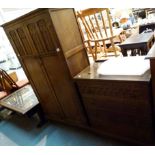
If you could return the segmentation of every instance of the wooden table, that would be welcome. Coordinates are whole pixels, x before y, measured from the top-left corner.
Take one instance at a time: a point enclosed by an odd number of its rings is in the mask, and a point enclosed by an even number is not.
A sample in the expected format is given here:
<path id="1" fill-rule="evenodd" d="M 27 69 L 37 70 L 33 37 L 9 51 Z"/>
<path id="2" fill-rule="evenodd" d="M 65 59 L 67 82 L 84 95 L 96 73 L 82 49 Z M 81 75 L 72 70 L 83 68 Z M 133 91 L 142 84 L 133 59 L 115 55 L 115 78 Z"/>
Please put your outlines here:
<path id="1" fill-rule="evenodd" d="M 41 122 L 37 125 L 40 126 L 44 123 L 45 119 L 44 118 L 43 113 L 38 100 L 31 86 L 32 85 L 27 85 L 12 93 L 6 97 L 1 100 L 0 101 L 0 105 L 10 110 L 21 114 L 23 115 L 27 114 L 25 115 L 31 116 L 35 113 L 37 113 L 39 117 L 40 121 Z"/>
<path id="2" fill-rule="evenodd" d="M 137 51 L 139 55 L 146 55 L 154 42 L 154 33 L 152 32 L 147 32 L 149 33 L 135 34 L 134 34 L 127 39 L 121 44 L 119 46 L 121 47 L 121 51 L 123 55 L 123 56 L 127 56 L 127 51 L 130 50 L 131 50 L 131 54 L 132 56 L 136 55 L 136 53 Z"/>

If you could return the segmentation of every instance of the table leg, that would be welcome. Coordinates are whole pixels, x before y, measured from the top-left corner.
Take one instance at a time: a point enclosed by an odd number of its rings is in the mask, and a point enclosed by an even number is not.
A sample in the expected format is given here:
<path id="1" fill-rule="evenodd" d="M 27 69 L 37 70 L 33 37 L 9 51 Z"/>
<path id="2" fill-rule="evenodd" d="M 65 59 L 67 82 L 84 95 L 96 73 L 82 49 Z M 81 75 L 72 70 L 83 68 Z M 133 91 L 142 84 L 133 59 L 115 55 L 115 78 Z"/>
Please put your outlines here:
<path id="1" fill-rule="evenodd" d="M 45 124 L 47 120 L 45 119 L 43 110 L 42 109 L 40 104 L 39 103 L 37 113 L 40 120 L 39 125 L 38 123 L 37 127 L 41 127 Z"/>
<path id="2" fill-rule="evenodd" d="M 146 55 L 148 53 L 149 49 L 148 45 L 145 45 L 141 50 L 141 55 Z"/>
<path id="3" fill-rule="evenodd" d="M 140 57 L 141 53 L 141 49 L 137 49 L 137 53 Z"/>
<path id="4" fill-rule="evenodd" d="M 43 111 L 40 104 L 37 105 L 25 114 L 29 117 L 31 117 L 35 114 L 37 114 L 39 118 L 39 122 L 37 126 L 37 127 L 41 127 L 46 123 L 46 119 L 45 119 Z"/>
<path id="5" fill-rule="evenodd" d="M 123 55 L 123 56 L 127 56 L 127 50 L 122 48 L 121 47 L 121 51 Z"/>
<path id="6" fill-rule="evenodd" d="M 131 49 L 131 56 L 136 56 L 137 52 L 137 49 Z"/>

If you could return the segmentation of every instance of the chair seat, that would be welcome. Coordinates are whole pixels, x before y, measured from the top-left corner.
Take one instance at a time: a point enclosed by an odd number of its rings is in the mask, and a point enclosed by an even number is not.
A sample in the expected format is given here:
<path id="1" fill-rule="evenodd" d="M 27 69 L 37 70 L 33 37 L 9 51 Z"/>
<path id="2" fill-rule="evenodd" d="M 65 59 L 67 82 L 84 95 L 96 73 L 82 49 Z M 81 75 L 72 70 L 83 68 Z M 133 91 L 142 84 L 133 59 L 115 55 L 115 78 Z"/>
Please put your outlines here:
<path id="1" fill-rule="evenodd" d="M 4 91 L 0 91 L 0 99 L 1 99 L 7 96 L 8 94 L 8 93 Z"/>
<path id="2" fill-rule="evenodd" d="M 17 81 L 16 83 L 19 88 L 20 88 L 28 84 L 29 83 L 28 79 L 24 79 L 24 80 Z"/>

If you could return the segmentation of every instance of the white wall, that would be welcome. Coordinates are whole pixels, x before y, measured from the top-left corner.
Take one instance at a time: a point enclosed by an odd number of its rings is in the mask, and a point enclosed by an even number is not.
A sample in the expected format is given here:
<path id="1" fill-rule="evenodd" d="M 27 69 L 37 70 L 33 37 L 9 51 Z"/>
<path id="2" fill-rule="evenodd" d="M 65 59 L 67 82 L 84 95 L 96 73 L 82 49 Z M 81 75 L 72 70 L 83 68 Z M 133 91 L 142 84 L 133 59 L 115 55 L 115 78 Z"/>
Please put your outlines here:
<path id="1" fill-rule="evenodd" d="M 4 63 L 0 63 L 0 68 L 7 70 L 10 69 L 8 68 L 14 66 L 18 66 L 20 65 L 18 60 L 10 43 L 2 27 L 0 27 L 0 62 L 7 61 Z M 33 10 L 34 9 L 28 9 L 28 8 L 26 9 L 22 8 L 18 9 L 12 8 L 13 9 L 9 8 L 0 8 L 0 25 L 1 25 L 6 22 L 7 22 L 16 18 Z"/>

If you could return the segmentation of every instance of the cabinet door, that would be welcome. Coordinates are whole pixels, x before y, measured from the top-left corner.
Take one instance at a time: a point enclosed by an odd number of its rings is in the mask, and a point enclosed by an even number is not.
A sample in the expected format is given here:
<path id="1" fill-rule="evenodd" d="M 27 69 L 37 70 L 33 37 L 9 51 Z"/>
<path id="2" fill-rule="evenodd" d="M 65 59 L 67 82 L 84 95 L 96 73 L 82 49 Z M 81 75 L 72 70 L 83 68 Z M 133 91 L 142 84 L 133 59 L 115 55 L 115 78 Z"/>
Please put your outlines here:
<path id="1" fill-rule="evenodd" d="M 65 119 L 73 123 L 84 122 L 86 122 L 85 121 L 81 105 L 74 86 L 73 83 L 68 74 L 68 70 L 65 68 L 66 66 L 62 59 L 61 54 L 56 55 L 58 56 L 42 57 L 42 60 L 48 76 L 52 84 L 52 86 L 59 102 L 61 104 L 63 111 L 65 115 Z"/>
<path id="2" fill-rule="evenodd" d="M 41 60 L 38 58 L 25 58 L 23 61 L 28 71 L 31 76 L 31 80 L 32 80 L 34 84 L 40 99 L 40 101 L 42 105 L 44 111 L 46 115 L 56 119 L 61 119 L 63 116 L 63 112 L 62 114 L 61 108 L 58 102 L 53 89 L 48 79 L 46 74 L 45 73 L 44 68 L 43 68 Z"/>
<path id="3" fill-rule="evenodd" d="M 76 18 L 74 11 L 74 9 L 60 9 L 59 11 L 50 9 L 50 12 L 51 18 L 57 34 L 59 40 L 68 66 L 71 74 L 73 77 L 80 72 L 89 65 L 88 57 L 85 49 L 84 46 L 80 33 Z"/>

